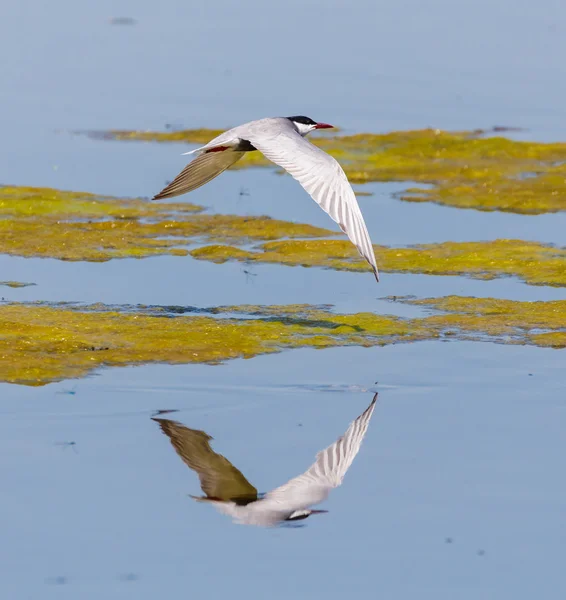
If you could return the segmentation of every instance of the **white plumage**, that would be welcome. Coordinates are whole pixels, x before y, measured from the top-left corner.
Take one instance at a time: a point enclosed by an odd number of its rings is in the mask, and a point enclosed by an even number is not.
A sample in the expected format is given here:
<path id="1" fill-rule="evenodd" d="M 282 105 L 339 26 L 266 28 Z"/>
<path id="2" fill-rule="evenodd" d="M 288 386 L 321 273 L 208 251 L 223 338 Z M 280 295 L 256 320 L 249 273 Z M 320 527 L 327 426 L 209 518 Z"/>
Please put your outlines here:
<path id="1" fill-rule="evenodd" d="M 351 423 L 344 435 L 331 445 L 317 454 L 315 461 L 307 471 L 261 497 L 254 486 L 248 482 L 244 475 L 223 456 L 213 451 L 208 442 L 213 439 L 202 431 L 192 430 L 177 422 L 158 418 L 154 419 L 169 438 L 176 451 L 185 463 L 198 474 L 205 497 L 192 497 L 197 500 L 210 503 L 222 513 L 232 517 L 237 523 L 261 526 L 274 526 L 287 521 L 295 521 L 323 511 L 309 508 L 326 499 L 332 489 L 339 486 L 360 448 L 374 410 L 378 395 L 376 393 L 371 403 L 365 411 Z"/>
<path id="2" fill-rule="evenodd" d="M 168 198 L 189 192 L 207 183 L 239 160 L 246 152 L 258 150 L 267 158 L 290 173 L 319 205 L 340 227 L 371 266 L 378 281 L 379 277 L 374 251 L 369 234 L 353 190 L 342 168 L 335 159 L 311 143 L 304 137 L 313 130 L 333 127 L 323 123 L 317 123 L 305 116 L 268 118 L 255 121 L 228 130 L 201 147 L 185 154 L 197 153 L 198 157 L 186 166 L 173 182 L 156 195 L 154 199 Z"/>

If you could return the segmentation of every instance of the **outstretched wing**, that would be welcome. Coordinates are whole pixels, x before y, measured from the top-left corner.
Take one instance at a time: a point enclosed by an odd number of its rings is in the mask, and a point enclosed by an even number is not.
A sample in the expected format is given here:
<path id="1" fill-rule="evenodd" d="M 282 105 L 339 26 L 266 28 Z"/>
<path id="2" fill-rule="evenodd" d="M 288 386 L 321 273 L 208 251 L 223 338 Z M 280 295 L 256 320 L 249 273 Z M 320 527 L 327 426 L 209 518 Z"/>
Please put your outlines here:
<path id="1" fill-rule="evenodd" d="M 358 452 L 365 435 L 377 401 L 378 394 L 376 393 L 371 403 L 365 411 L 351 423 L 344 435 L 324 450 L 318 453 L 314 464 L 304 473 L 268 493 L 266 497 L 284 505 L 304 508 L 317 503 L 325 499 L 331 489 L 339 486 L 342 482 L 345 474 Z"/>
<path id="2" fill-rule="evenodd" d="M 231 146 L 218 146 L 217 148 L 213 148 L 206 150 L 184 168 L 174 180 L 152 199 L 155 200 L 172 197 L 187 193 L 194 190 L 210 181 L 219 175 L 240 159 L 244 154 L 244 152 L 235 151 Z"/>
<path id="3" fill-rule="evenodd" d="M 190 429 L 177 422 L 164 419 L 154 418 L 162 430 L 169 438 L 174 448 L 185 464 L 198 474 L 202 490 L 209 499 L 217 500 L 232 501 L 238 504 L 245 504 L 257 500 L 257 489 L 249 483 L 242 473 L 223 456 L 213 451 L 208 442 L 213 438 L 203 431 Z"/>
<path id="4" fill-rule="evenodd" d="M 253 146 L 259 150 L 270 160 L 291 174 L 320 206 L 342 229 L 373 269 L 377 281 L 379 281 L 377 265 L 371 240 L 353 190 L 342 168 L 335 159 L 300 135 L 289 122 L 288 127 L 282 118 L 276 127 L 263 130 L 255 129 L 246 137 Z"/>

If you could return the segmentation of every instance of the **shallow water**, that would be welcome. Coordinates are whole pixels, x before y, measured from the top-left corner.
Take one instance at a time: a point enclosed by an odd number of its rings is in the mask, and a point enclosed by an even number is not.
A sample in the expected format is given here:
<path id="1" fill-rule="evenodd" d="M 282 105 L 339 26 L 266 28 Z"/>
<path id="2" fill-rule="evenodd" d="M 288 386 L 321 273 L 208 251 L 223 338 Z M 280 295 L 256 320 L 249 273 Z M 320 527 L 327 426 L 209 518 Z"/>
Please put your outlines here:
<path id="1" fill-rule="evenodd" d="M 4 516 L 0 541 L 0 590 L 5 598 L 151 598 L 170 594 L 329 598 L 354 597 L 563 599 L 566 589 L 562 563 L 566 548 L 563 464 L 566 423 L 564 351 L 468 342 L 420 342 L 387 347 L 298 350 L 217 365 L 155 365 L 102 370 L 92 377 L 34 388 L 0 383 L 0 506 Z M 271 114 L 305 114 L 339 124 L 345 131 L 382 131 L 430 126 L 462 130 L 501 124 L 527 128 L 513 137 L 545 141 L 566 139 L 565 9 L 560 2 L 519 3 L 504 0 L 469 4 L 408 1 L 379 6 L 365 0 L 352 3 L 289 2 L 278 8 L 257 1 L 195 5 L 181 1 L 78 4 L 63 0 L 53 5 L 31 2 L 5 6 L 1 54 L 18 57 L 3 64 L 1 183 L 44 186 L 126 196 L 151 196 L 184 165 L 183 145 L 99 142 L 71 131 L 116 128 L 163 129 L 165 125 L 222 127 Z M 377 287 L 370 274 L 266 265 L 213 264 L 176 256 L 89 264 L 0 256 L 0 280 L 31 281 L 37 286 L 0 291 L 7 300 L 193 306 L 244 304 L 332 303 L 339 312 L 368 311 L 406 316 L 424 313 L 423 309 L 379 300 L 389 295 L 426 297 L 452 294 L 530 300 L 565 299 L 565 289 L 526 285 L 513 278 L 482 281 L 461 277 L 385 274 Z M 265 530 L 232 525 L 229 519 L 187 497 L 201 493 L 196 475 L 183 464 L 151 417 L 157 410 L 176 410 L 166 416 L 213 436 L 212 447 L 233 462 L 260 491 L 267 491 L 307 469 L 317 452 L 334 441 L 369 403 L 374 390 L 380 398 L 364 443 L 344 482 L 321 507 L 331 512 L 300 522 L 306 526 Z M 530 216 L 480 212 L 398 201 L 393 195 L 409 186 L 374 184 L 361 188 L 375 195 L 359 198 L 375 244 L 403 244 L 520 237 L 555 244 L 566 244 L 566 214 Z M 261 169 L 228 173 L 196 192 L 191 200 L 216 212 L 270 216 L 332 228 L 331 222 L 290 178 Z M 134 25 L 110 25 L 110 17 L 135 17 Z"/>
<path id="2" fill-rule="evenodd" d="M 294 591 L 336 598 L 348 591 L 364 596 L 378 592 L 386 596 L 463 597 L 530 596 L 536 589 L 553 599 L 562 576 L 565 525 L 562 499 L 566 489 L 560 474 L 566 414 L 560 381 L 563 362 L 559 352 L 493 345 L 430 343 L 368 350 L 299 351 L 224 365 L 219 378 L 218 367 L 146 367 L 106 371 L 98 377 L 36 389 L 1 386 L 3 454 L 4 510 L 10 517 L 3 527 L 7 553 L 3 562 L 3 584 L 13 597 L 59 597 L 60 576 L 79 597 L 118 596 L 129 592 L 144 598 L 186 589 L 196 593 L 252 593 L 284 598 Z M 266 491 L 305 470 L 317 452 L 335 439 L 368 403 L 375 388 L 381 395 L 363 447 L 345 481 L 323 506 L 331 511 L 300 529 L 259 530 L 230 524 L 227 518 L 187 497 L 199 493 L 196 476 L 183 465 L 150 417 L 157 410 L 176 409 L 166 416 L 214 436 L 213 447 L 228 457 L 259 488 Z"/>

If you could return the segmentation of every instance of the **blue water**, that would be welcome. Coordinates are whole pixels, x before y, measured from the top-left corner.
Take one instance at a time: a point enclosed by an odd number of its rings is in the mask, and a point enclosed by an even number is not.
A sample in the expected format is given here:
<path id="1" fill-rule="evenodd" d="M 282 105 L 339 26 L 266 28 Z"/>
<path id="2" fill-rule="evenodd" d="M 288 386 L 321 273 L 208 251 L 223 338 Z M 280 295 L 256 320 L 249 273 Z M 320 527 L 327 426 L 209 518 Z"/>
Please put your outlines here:
<path id="1" fill-rule="evenodd" d="M 100 371 L 84 379 L 34 388 L 0 383 L 0 593 L 8 599 L 204 597 L 455 599 L 562 599 L 566 593 L 563 560 L 566 550 L 564 461 L 566 418 L 564 354 L 560 351 L 470 342 L 427 342 L 386 347 L 294 351 L 214 366 L 153 365 Z M 72 131 L 115 128 L 162 129 L 167 125 L 221 127 L 268 115 L 305 114 L 352 132 L 427 127 L 461 129 L 506 125 L 524 128 L 513 137 L 546 141 L 566 139 L 566 9 L 561 2 L 516 3 L 509 0 L 464 2 L 406 0 L 394 3 L 290 1 L 279 5 L 252 0 L 239 3 L 146 2 L 42 3 L 33 0 L 3 6 L 0 183 L 45 186 L 127 196 L 151 196 L 182 167 L 184 146 L 96 141 Z M 529 300 L 566 299 L 562 289 L 528 286 L 514 278 L 481 281 L 458 277 L 385 274 L 377 287 L 371 275 L 254 264 L 248 277 L 240 264 L 215 265 L 183 256 L 89 264 L 0 256 L 0 280 L 34 281 L 35 287 L 0 290 L 5 299 L 198 306 L 237 304 L 331 303 L 341 312 L 370 311 L 403 315 L 424 314 L 420 309 L 378 299 L 390 295 L 427 297 L 454 294 Z M 330 513 L 308 519 L 301 528 L 263 529 L 232 525 L 228 518 L 188 498 L 201 493 L 196 475 L 183 464 L 150 416 L 160 409 L 176 410 L 166 416 L 213 436 L 212 447 L 233 462 L 260 491 L 267 491 L 307 469 L 317 452 L 334 441 L 369 403 L 374 390 L 381 395 L 365 440 L 343 483 L 322 506 Z M 403 203 L 394 197 L 404 186 L 373 183 L 360 201 L 374 243 L 403 245 L 451 240 L 527 239 L 565 245 L 565 214 L 535 217 L 459 210 L 427 204 Z M 332 228 L 333 224 L 291 179 L 267 170 L 244 170 L 225 174 L 187 198 L 216 212 L 267 215 Z M 111 17 L 134 17 L 134 25 L 110 25 Z"/>

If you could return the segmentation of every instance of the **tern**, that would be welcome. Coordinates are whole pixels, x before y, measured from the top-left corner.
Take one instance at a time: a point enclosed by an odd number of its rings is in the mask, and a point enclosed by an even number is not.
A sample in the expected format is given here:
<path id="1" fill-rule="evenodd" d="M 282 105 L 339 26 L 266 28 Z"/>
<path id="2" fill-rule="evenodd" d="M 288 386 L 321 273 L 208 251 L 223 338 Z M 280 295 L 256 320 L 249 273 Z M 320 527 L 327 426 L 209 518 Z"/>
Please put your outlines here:
<path id="1" fill-rule="evenodd" d="M 376 404 L 378 394 L 375 394 L 369 407 L 351 423 L 344 435 L 331 445 L 317 454 L 315 462 L 302 474 L 266 494 L 258 494 L 257 490 L 234 465 L 211 448 L 209 442 L 213 438 L 203 431 L 191 429 L 175 421 L 159 418 L 153 418 L 168 437 L 176 452 L 187 466 L 197 473 L 204 496 L 190 496 L 195 500 L 212 504 L 218 511 L 230 517 L 239 524 L 269 527 L 305 519 L 311 515 L 328 512 L 309 508 L 326 500 L 332 489 L 340 486 L 347 471 L 358 452 L 366 432 Z"/>
<path id="2" fill-rule="evenodd" d="M 265 157 L 291 174 L 320 206 L 341 228 L 372 268 L 378 282 L 379 276 L 372 243 L 354 192 L 342 168 L 335 159 L 307 140 L 305 136 L 314 130 L 334 128 L 326 123 L 318 123 L 306 116 L 291 116 L 260 119 L 229 129 L 203 146 L 183 154 L 198 154 L 197 158 L 188 164 L 171 183 L 155 196 L 153 200 L 174 197 L 194 190 L 212 180 L 239 160 L 247 152 L 259 150 Z"/>

